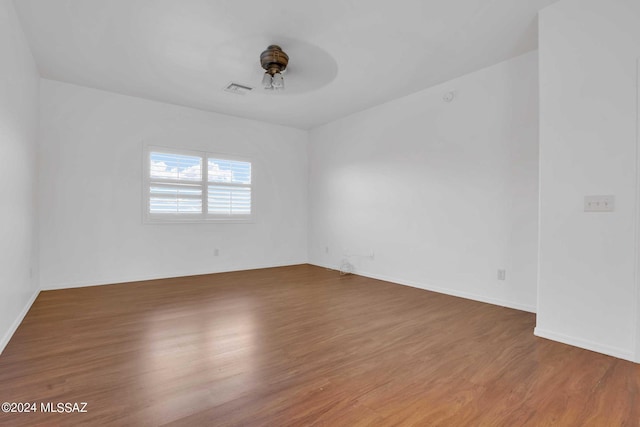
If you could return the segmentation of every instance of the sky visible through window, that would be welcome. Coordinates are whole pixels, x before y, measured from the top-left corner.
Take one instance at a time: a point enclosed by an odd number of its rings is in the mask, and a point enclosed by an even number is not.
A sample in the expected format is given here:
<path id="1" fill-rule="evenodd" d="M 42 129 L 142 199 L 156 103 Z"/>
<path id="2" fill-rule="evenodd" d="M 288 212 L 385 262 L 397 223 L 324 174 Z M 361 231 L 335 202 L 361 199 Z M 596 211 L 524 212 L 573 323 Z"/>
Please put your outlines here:
<path id="1" fill-rule="evenodd" d="M 151 152 L 151 163 L 150 174 L 151 178 L 159 178 L 181 180 L 188 180 L 201 181 L 202 177 L 202 158 L 198 156 L 190 156 L 182 155 Z"/>
<path id="2" fill-rule="evenodd" d="M 168 213 L 201 214 L 203 210 L 202 184 L 203 176 L 202 157 L 170 153 L 150 152 L 150 213 Z M 207 197 L 208 213 L 218 215 L 251 215 L 251 163 L 241 161 L 207 158 L 208 180 L 211 184 L 206 187 Z"/>

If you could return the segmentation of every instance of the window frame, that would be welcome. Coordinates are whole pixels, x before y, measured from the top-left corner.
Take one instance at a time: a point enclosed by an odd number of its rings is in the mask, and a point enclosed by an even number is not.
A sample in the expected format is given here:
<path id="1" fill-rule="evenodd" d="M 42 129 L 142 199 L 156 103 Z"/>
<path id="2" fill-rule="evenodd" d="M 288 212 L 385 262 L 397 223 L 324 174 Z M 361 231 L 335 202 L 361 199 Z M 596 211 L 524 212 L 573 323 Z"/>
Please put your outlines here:
<path id="1" fill-rule="evenodd" d="M 255 218 L 255 200 L 254 195 L 255 185 L 254 181 L 255 171 L 255 165 L 251 158 L 237 155 L 216 153 L 208 151 L 153 145 L 145 145 L 143 152 L 143 186 L 142 190 L 143 196 L 143 223 L 147 224 L 214 223 L 253 223 Z M 202 177 L 201 181 L 185 180 L 183 182 L 200 186 L 202 201 L 202 213 L 150 213 L 151 185 L 156 181 L 151 178 L 150 174 L 151 152 L 201 157 L 202 163 Z M 247 215 L 224 215 L 208 213 L 209 185 L 219 185 L 233 187 L 250 188 L 251 213 Z M 248 162 L 251 168 L 251 184 L 209 182 L 208 173 L 208 162 L 210 158 L 222 160 Z M 176 183 L 181 180 L 168 180 L 168 183 Z"/>

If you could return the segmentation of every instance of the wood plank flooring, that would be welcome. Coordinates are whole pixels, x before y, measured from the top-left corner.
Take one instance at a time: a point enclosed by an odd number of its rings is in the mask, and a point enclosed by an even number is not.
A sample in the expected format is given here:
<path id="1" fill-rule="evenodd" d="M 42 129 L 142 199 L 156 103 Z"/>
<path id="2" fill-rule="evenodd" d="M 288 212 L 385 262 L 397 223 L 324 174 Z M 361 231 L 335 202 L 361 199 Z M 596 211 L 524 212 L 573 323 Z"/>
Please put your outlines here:
<path id="1" fill-rule="evenodd" d="M 340 276 L 337 272 L 307 265 L 74 289 L 42 292 L 0 358 L 0 402 L 87 402 L 87 413 L 0 413 L 0 425 L 263 426 L 640 426 L 640 367 L 632 363 L 534 337 L 535 315 L 357 276 Z"/>

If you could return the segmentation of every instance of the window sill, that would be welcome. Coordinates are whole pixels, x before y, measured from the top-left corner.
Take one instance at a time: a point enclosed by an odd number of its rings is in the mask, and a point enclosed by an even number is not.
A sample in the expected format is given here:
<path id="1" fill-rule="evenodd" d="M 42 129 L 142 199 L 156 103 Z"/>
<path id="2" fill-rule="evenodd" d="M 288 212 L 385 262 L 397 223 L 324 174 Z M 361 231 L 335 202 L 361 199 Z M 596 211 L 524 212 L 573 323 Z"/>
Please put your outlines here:
<path id="1" fill-rule="evenodd" d="M 180 218 L 169 218 L 145 217 L 143 220 L 143 224 L 154 225 L 177 224 L 251 224 L 256 222 L 253 218 L 196 218 L 192 219 Z"/>

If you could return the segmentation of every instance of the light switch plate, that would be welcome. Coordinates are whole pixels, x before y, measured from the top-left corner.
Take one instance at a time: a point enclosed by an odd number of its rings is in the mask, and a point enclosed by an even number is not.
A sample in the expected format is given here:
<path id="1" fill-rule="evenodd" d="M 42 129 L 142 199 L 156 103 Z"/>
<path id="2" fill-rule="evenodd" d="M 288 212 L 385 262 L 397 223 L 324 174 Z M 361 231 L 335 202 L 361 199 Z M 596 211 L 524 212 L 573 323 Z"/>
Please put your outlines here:
<path id="1" fill-rule="evenodd" d="M 591 196 L 584 196 L 584 212 L 613 212 L 615 207 L 615 197 L 612 195 L 595 195 Z"/>

